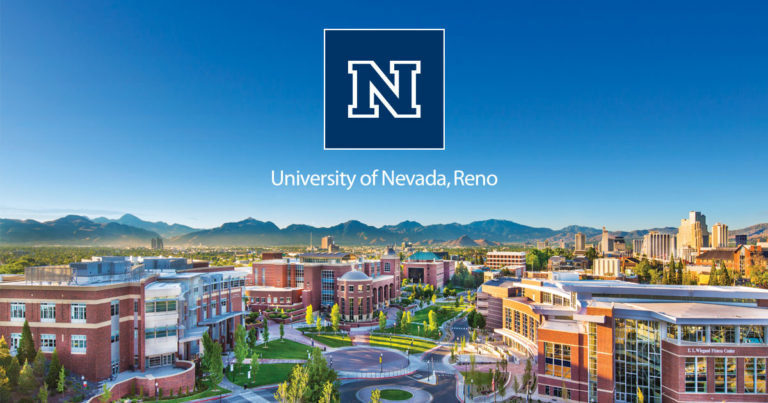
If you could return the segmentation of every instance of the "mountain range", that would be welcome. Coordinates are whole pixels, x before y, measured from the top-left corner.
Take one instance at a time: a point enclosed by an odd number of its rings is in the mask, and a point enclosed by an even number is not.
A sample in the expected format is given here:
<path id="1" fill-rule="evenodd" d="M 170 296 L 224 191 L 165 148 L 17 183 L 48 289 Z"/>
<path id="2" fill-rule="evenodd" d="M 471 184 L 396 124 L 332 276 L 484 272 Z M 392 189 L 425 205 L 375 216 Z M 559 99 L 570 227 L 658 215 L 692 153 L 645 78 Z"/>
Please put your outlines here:
<path id="1" fill-rule="evenodd" d="M 404 221 L 395 225 L 371 226 L 356 220 L 352 220 L 329 227 L 317 227 L 295 223 L 282 229 L 270 221 L 260 221 L 253 218 L 227 223 L 212 229 L 196 229 L 185 225 L 145 221 L 128 213 L 117 219 L 109 219 L 102 217 L 91 219 L 83 216 L 69 215 L 56 220 L 41 222 L 33 220 L 0 219 L 0 244 L 148 246 L 150 239 L 159 236 L 164 238 L 166 246 L 258 246 L 308 245 L 312 236 L 313 244 L 318 245 L 322 236 L 331 235 L 339 245 L 376 245 L 397 244 L 406 241 L 419 245 L 438 245 L 451 247 L 494 246 L 503 244 L 545 240 L 555 242 L 563 239 L 570 243 L 577 232 L 585 233 L 588 242 L 599 241 L 602 229 L 572 225 L 558 230 L 542 227 L 532 227 L 506 220 L 491 219 L 463 224 L 458 223 L 423 225 L 414 221 Z M 630 231 L 615 231 L 610 234 L 624 236 L 627 240 L 640 238 L 651 230 L 672 234 L 678 230 L 674 226 Z M 744 233 L 751 239 L 768 236 L 768 223 L 731 231 L 732 235 Z"/>

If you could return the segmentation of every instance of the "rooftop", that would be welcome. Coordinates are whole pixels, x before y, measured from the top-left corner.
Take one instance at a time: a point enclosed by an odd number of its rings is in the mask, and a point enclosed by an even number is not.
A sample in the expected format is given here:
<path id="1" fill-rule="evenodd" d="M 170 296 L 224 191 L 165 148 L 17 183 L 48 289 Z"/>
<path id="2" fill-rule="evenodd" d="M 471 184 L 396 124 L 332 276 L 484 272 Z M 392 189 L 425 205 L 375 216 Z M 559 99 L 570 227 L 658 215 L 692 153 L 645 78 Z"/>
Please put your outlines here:
<path id="1" fill-rule="evenodd" d="M 423 252 L 417 252 L 413 254 L 406 259 L 409 261 L 431 261 L 440 260 L 440 258 L 434 253 L 421 251 Z"/>
<path id="2" fill-rule="evenodd" d="M 341 276 L 340 278 L 341 280 L 350 281 L 355 281 L 370 280 L 371 278 L 367 275 L 364 273 L 360 271 L 349 271 Z"/>

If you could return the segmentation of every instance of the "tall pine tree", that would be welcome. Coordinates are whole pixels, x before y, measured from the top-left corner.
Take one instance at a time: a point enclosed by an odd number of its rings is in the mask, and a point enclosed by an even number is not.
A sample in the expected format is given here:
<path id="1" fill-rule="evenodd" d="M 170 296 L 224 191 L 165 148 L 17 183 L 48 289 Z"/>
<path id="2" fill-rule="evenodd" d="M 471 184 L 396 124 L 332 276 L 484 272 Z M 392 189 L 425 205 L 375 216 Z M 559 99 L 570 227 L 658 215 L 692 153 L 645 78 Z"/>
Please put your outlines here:
<path id="1" fill-rule="evenodd" d="M 54 349 L 51 358 L 48 374 L 46 378 L 46 382 L 49 388 L 55 390 L 58 384 L 59 373 L 62 367 L 61 366 L 57 351 L 58 350 Z"/>
<path id="2" fill-rule="evenodd" d="M 17 351 L 17 358 L 21 366 L 23 366 L 25 362 L 32 362 L 37 354 L 34 343 L 34 340 L 27 320 L 25 320 L 23 325 L 21 337 Z"/>

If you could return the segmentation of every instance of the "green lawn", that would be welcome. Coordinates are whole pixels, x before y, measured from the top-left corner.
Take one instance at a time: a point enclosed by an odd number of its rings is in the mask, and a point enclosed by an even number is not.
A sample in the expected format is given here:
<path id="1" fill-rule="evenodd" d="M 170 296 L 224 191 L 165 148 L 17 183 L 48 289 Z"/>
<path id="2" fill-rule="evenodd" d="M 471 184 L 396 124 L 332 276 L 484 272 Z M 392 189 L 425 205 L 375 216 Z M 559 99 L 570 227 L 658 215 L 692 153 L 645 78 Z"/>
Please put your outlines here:
<path id="1" fill-rule="evenodd" d="M 394 389 L 382 389 L 380 397 L 383 399 L 397 401 L 403 400 L 407 400 L 413 397 L 412 393 L 404 390 Z"/>
<path id="2" fill-rule="evenodd" d="M 491 376 L 492 376 L 490 372 L 485 372 L 475 371 L 474 378 L 474 385 L 485 386 L 490 386 L 492 380 Z M 468 372 L 462 372 L 462 374 L 466 379 Z M 469 382 L 468 378 L 466 381 Z"/>
<path id="3" fill-rule="evenodd" d="M 249 381 L 247 374 L 250 368 L 250 364 L 234 364 L 234 371 L 230 373 L 227 366 L 227 378 L 234 383 L 240 386 L 247 385 L 249 388 L 258 386 L 274 384 L 282 382 L 288 378 L 294 366 L 299 364 L 260 364 L 257 372 Z"/>
<path id="4" fill-rule="evenodd" d="M 307 359 L 311 347 L 306 345 L 289 340 L 282 340 L 276 339 L 268 341 L 268 345 L 262 344 L 256 347 L 254 351 L 261 354 L 261 358 L 278 359 Z"/>
<path id="5" fill-rule="evenodd" d="M 180 398 L 166 399 L 161 399 L 158 401 L 165 403 L 177 403 L 217 396 L 229 393 L 231 392 L 227 389 L 216 387 L 218 388 L 208 389 L 203 391 L 196 394 L 185 396 Z M 150 400 L 154 401 L 154 397 Z"/>
<path id="6" fill-rule="evenodd" d="M 304 334 L 306 336 L 326 345 L 326 346 L 335 348 L 340 347 L 349 346 L 353 345 L 350 339 L 346 334 L 314 334 L 309 332 Z"/>
<path id="7" fill-rule="evenodd" d="M 390 340 L 390 335 L 382 334 L 371 334 L 370 339 L 370 346 L 388 347 L 398 349 L 402 351 L 406 351 L 410 348 L 410 353 L 421 353 L 437 346 L 437 344 L 433 342 L 417 339 L 413 339 L 406 336 L 392 335 Z M 413 343 L 411 346 L 411 340 Z"/>
<path id="8" fill-rule="evenodd" d="M 399 330 L 394 333 L 401 334 L 410 335 L 423 337 L 427 337 L 435 339 L 439 338 L 439 335 L 431 335 L 426 334 L 425 329 L 424 322 L 429 323 L 428 318 L 429 312 L 434 311 L 438 312 L 437 317 L 438 327 L 446 321 L 458 315 L 462 314 L 467 307 L 465 304 L 457 307 L 450 303 L 439 303 L 439 304 L 428 307 L 415 312 L 408 330 L 405 333 Z M 384 333 L 391 333 L 395 330 L 391 327 L 386 329 Z M 444 313 L 440 314 L 440 309 L 442 308 L 443 312 Z"/>

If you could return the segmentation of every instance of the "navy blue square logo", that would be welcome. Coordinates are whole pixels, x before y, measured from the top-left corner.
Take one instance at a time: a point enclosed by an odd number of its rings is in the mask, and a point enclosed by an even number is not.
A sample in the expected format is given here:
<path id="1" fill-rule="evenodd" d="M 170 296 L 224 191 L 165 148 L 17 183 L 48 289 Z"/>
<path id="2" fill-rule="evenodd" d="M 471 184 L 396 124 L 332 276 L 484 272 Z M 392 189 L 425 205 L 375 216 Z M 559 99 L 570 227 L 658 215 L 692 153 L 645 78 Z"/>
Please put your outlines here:
<path id="1" fill-rule="evenodd" d="M 408 149 L 445 149 L 444 122 L 444 29 L 326 29 L 324 33 L 324 149 L 384 149 L 403 150 Z"/>

